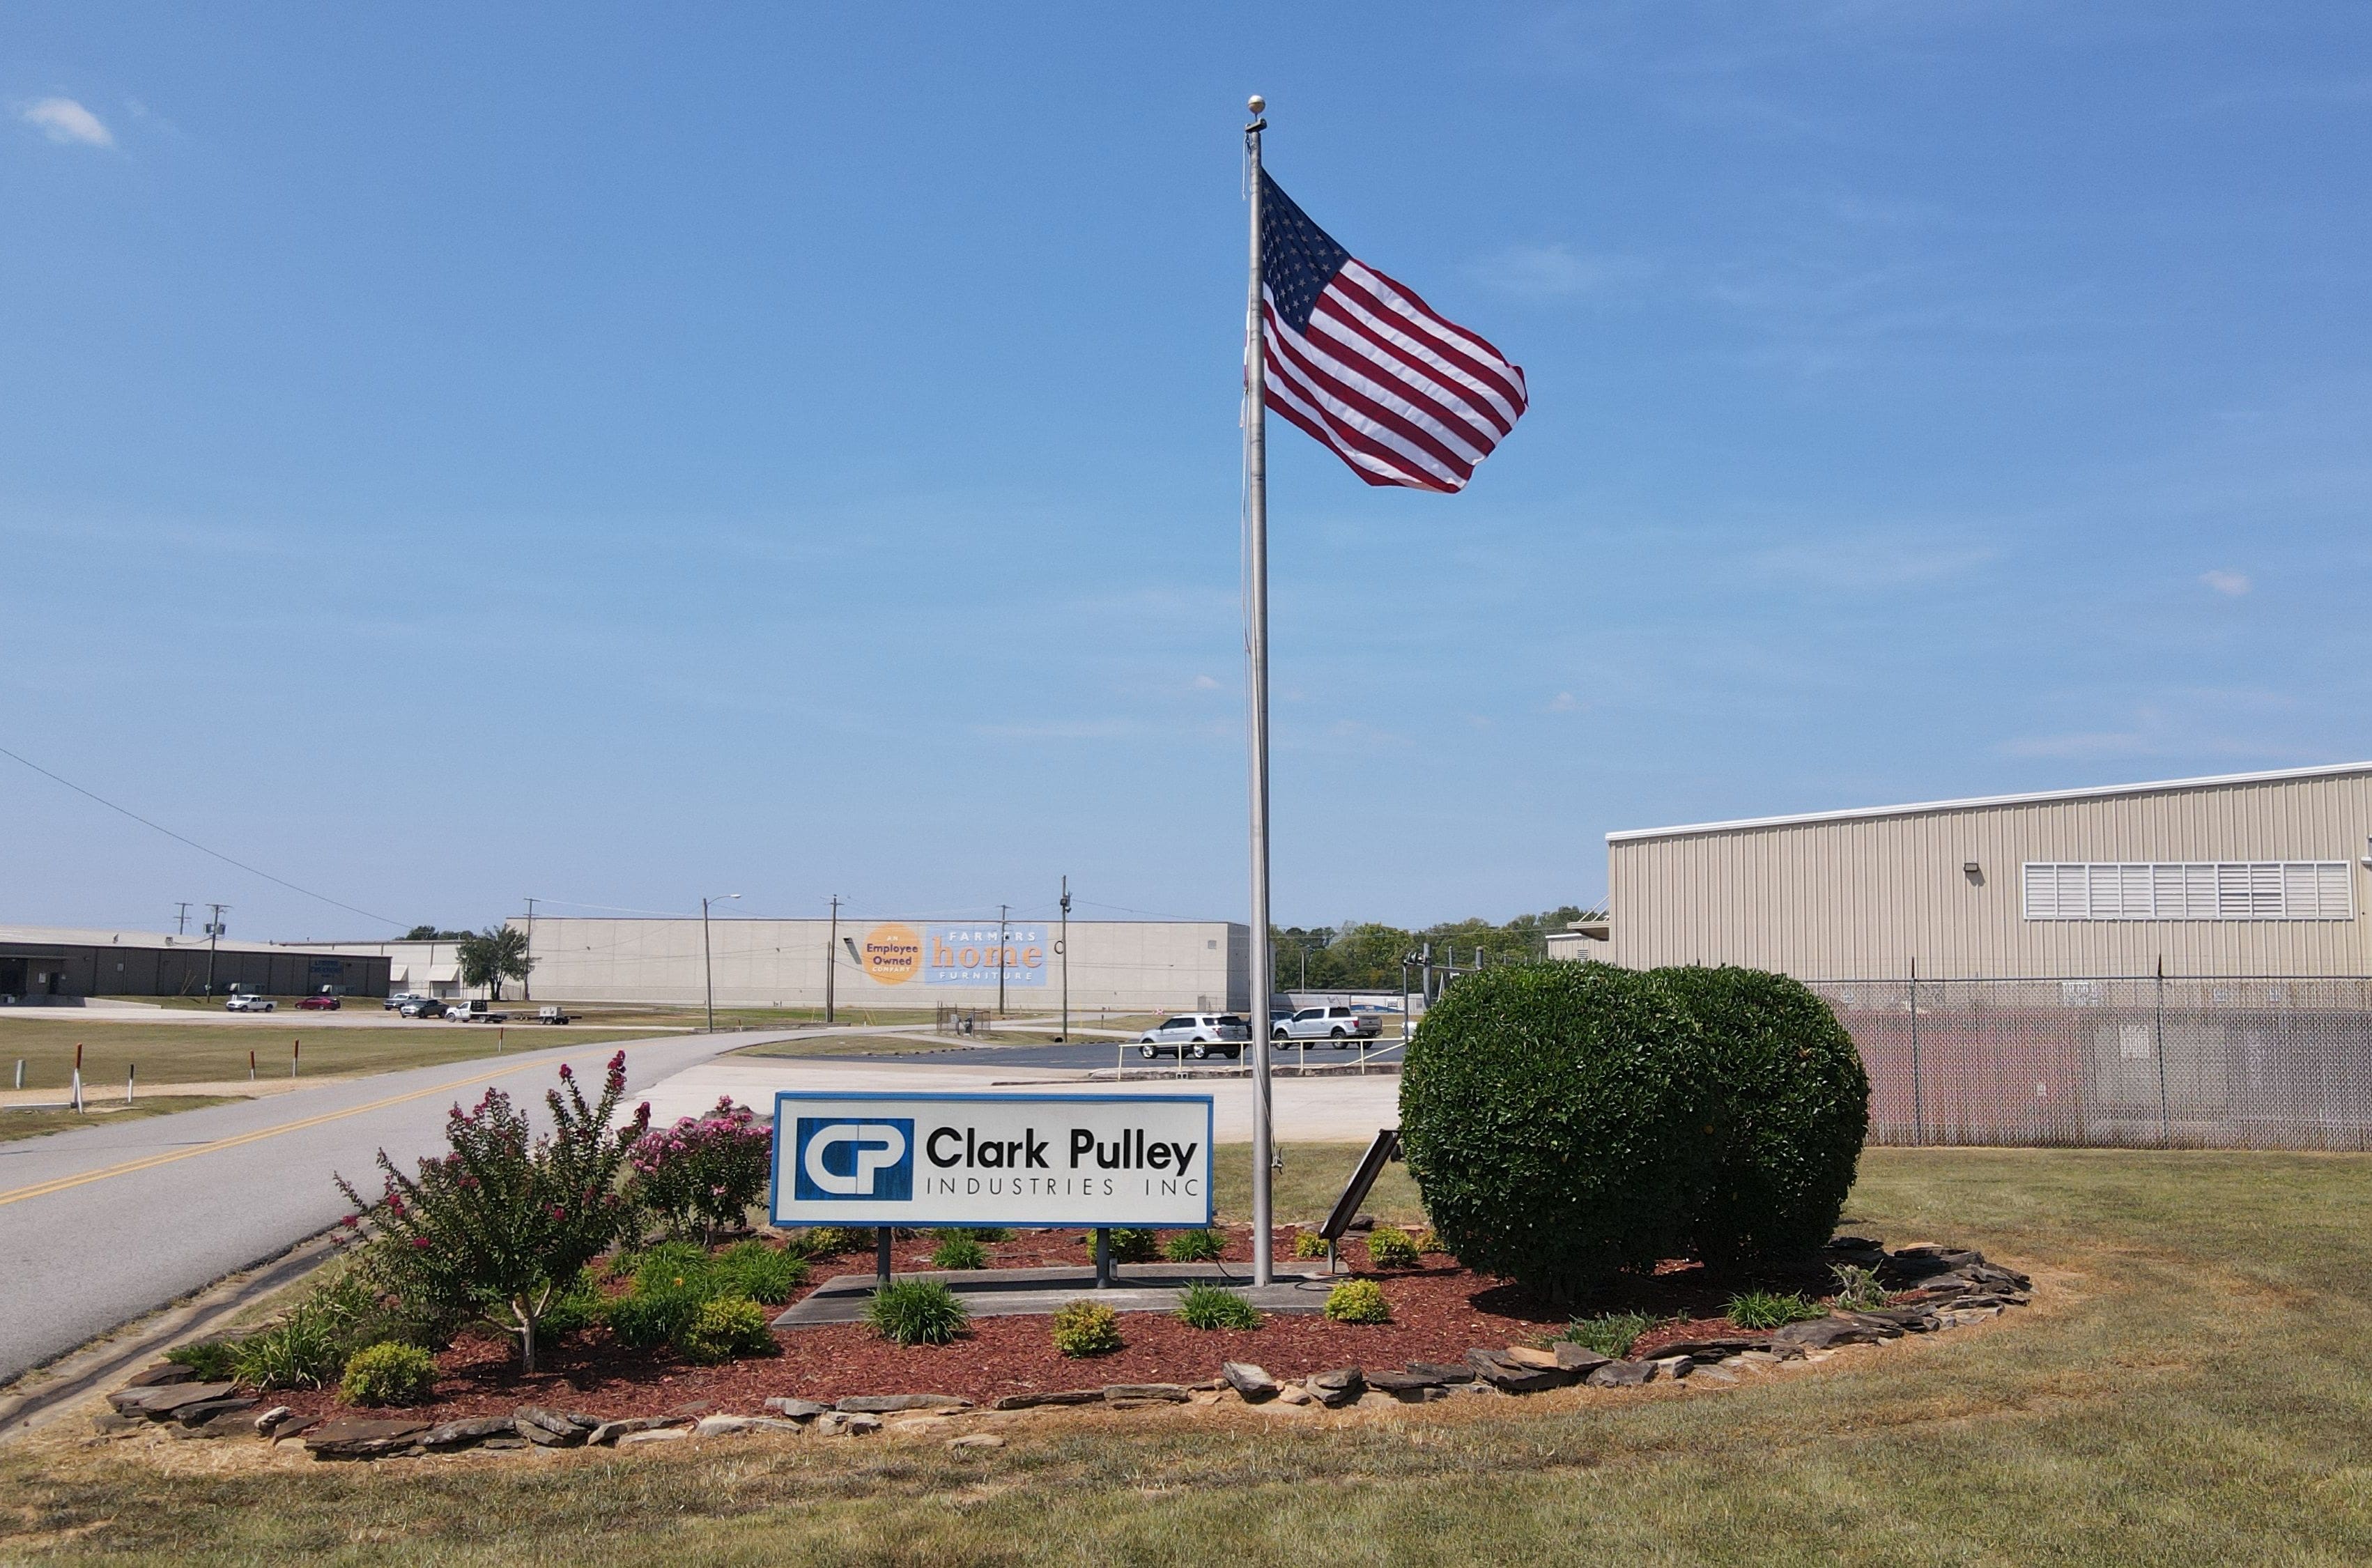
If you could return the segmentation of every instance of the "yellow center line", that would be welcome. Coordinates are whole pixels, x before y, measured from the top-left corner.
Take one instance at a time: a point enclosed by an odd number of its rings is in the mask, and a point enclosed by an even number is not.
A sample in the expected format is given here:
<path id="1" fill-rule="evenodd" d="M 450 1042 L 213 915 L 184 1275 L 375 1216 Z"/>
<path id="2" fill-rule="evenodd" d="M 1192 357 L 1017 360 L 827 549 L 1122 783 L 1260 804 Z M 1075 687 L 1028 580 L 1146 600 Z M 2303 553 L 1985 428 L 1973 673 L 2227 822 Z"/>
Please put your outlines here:
<path id="1" fill-rule="evenodd" d="M 220 1152 L 421 1098 L 428 1098 L 550 1063 L 528 1063 L 490 1074 L 479 1074 L 341 1110 L 329 1112 L 228 1138 L 133 1160 L 111 1167 L 0 1192 L 0 1206 L 52 1194 L 93 1182 L 146 1170 L 188 1158 Z"/>

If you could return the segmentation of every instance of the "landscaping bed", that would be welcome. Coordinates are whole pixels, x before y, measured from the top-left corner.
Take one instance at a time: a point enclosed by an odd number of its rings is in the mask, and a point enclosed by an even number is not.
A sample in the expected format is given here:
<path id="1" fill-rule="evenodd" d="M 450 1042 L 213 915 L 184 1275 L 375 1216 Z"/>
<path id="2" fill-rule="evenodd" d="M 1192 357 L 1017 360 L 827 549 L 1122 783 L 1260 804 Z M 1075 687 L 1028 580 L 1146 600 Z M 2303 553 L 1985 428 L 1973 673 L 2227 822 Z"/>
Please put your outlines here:
<path id="1" fill-rule="evenodd" d="M 680 1426 L 703 1417 L 766 1416 L 770 1401 L 808 1401 L 803 1420 L 840 1401 L 922 1394 L 984 1408 L 1020 1408 L 1051 1395 L 1111 1388 L 1118 1402 L 1182 1399 L 1187 1388 L 1218 1388 L 1228 1363 L 1264 1371 L 1271 1387 L 1237 1383 L 1253 1400 L 1302 1385 L 1321 1403 L 1344 1403 L 1373 1388 L 1408 1400 L 1487 1388 L 1520 1393 L 1585 1379 L 1624 1387 L 1760 1353 L 1763 1361 L 1959 1324 L 2027 1299 L 2025 1280 L 1969 1253 L 1914 1248 L 1884 1254 L 1871 1241 L 1839 1241 L 1834 1257 L 1877 1267 L 1891 1286 L 1887 1306 L 1872 1314 L 1820 1313 L 1785 1329 L 1742 1329 L 1727 1315 L 1734 1289 L 1694 1263 L 1676 1262 L 1631 1277 L 1581 1306 L 1559 1305 L 1431 1253 L 1412 1268 L 1345 1272 L 1378 1283 L 1391 1311 L 1389 1323 L 1338 1322 L 1317 1313 L 1265 1314 L 1256 1330 L 1195 1330 L 1167 1312 L 1130 1312 L 1120 1317 L 1121 1349 L 1073 1358 L 1055 1350 L 1045 1315 L 981 1318 L 948 1344 L 899 1345 L 861 1323 L 771 1330 L 772 1352 L 703 1365 L 669 1348 L 632 1349 L 599 1324 L 557 1334 L 532 1374 L 520 1372 L 514 1341 L 473 1330 L 436 1354 L 435 1382 L 425 1400 L 399 1408 L 356 1409 L 333 1388 L 227 1392 L 173 1410 L 142 1411 L 119 1394 L 110 1431 L 178 1419 L 210 1435 L 242 1435 L 272 1411 L 265 1436 L 320 1435 L 340 1422 L 386 1422 L 390 1451 L 402 1451 L 412 1431 L 461 1422 L 507 1444 L 507 1422 L 526 1409 L 576 1418 L 573 1430 L 553 1429 L 564 1446 L 587 1440 L 599 1423 L 639 1422 Z M 985 1247 L 990 1268 L 1076 1265 L 1091 1254 L 1089 1232 L 1026 1231 Z M 1558 1341 L 1577 1317 L 1633 1314 L 1633 1338 L 1612 1356 Z M 869 1253 L 819 1257 L 793 1301 L 831 1277 L 870 1271 Z M 1222 1259 L 1249 1266 L 1250 1232 L 1242 1226 L 1225 1231 Z M 901 1271 L 926 1266 L 930 1240 L 900 1238 L 896 1255 Z M 1290 1231 L 1278 1233 L 1279 1257 L 1292 1253 Z"/>

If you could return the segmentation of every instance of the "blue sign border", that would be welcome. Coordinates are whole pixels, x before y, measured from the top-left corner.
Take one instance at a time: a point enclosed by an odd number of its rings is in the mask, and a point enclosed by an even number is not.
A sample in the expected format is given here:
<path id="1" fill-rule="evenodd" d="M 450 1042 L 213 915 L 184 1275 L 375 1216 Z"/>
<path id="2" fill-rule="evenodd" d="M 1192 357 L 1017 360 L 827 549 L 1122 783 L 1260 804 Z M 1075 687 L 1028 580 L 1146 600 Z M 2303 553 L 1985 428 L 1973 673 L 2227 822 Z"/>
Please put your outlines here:
<path id="1" fill-rule="evenodd" d="M 779 1172 L 786 1102 L 882 1102 L 900 1101 L 1025 1103 L 1161 1104 L 1168 1105 L 1201 1103 L 1205 1112 L 1206 1181 L 1204 1227 L 1211 1225 L 1215 1214 L 1216 1156 L 1215 1096 L 1185 1094 L 1171 1095 L 1068 1094 L 1006 1095 L 984 1093 L 934 1094 L 917 1091 L 843 1092 L 777 1090 L 775 1097 L 769 1172 L 769 1222 L 777 1228 L 834 1223 L 939 1228 L 974 1228 L 991 1225 L 1097 1228 L 1076 1219 L 937 1220 L 901 1214 L 887 1221 L 855 1218 L 843 1221 L 802 1218 L 786 1220 L 781 1214 Z M 1157 1226 L 1149 1228 L 1192 1228 L 1183 1226 Z"/>

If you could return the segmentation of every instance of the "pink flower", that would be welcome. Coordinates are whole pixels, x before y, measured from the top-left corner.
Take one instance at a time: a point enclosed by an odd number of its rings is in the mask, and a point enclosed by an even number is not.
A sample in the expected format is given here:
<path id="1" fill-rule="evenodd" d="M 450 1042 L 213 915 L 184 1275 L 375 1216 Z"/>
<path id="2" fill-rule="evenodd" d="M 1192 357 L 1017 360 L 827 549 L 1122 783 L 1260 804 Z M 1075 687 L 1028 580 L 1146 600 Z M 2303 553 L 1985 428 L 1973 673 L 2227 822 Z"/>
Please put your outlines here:
<path id="1" fill-rule="evenodd" d="M 348 1229 L 358 1227 L 360 1216 L 355 1214 L 347 1214 L 341 1219 L 341 1225 Z"/>
<path id="2" fill-rule="evenodd" d="M 428 1237 L 416 1236 L 412 1238 L 412 1244 L 415 1249 L 428 1249 L 432 1244 Z"/>
<path id="3" fill-rule="evenodd" d="M 559 1068 L 559 1075 L 564 1082 L 573 1080 L 573 1073 L 569 1065 L 564 1062 Z"/>

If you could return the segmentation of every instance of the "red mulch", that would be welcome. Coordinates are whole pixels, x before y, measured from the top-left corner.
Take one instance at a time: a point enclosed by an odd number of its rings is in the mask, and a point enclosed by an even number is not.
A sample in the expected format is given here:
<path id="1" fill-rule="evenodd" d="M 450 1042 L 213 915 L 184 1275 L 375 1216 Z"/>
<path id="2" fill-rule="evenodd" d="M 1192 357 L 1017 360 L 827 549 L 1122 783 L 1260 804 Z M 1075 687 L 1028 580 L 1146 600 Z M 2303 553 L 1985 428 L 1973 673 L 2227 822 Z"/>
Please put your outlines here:
<path id="1" fill-rule="evenodd" d="M 1223 1360 L 1252 1361 L 1284 1379 L 1340 1367 L 1396 1368 L 1413 1361 L 1460 1363 L 1469 1349 L 1544 1340 L 1575 1315 L 1512 1284 L 1428 1254 L 1417 1270 L 1356 1272 L 1380 1283 L 1393 1312 L 1389 1325 L 1337 1324 L 1316 1313 L 1268 1314 L 1258 1330 L 1196 1330 L 1163 1312 L 1122 1315 L 1123 1350 L 1108 1355 L 1073 1360 L 1052 1350 L 1045 1316 L 976 1318 L 968 1335 L 945 1347 L 901 1347 L 855 1323 L 775 1330 L 781 1354 L 708 1367 L 688 1363 L 668 1351 L 628 1351 L 599 1329 L 566 1335 L 533 1377 L 516 1374 L 514 1342 L 469 1335 L 441 1353 L 436 1401 L 407 1412 L 436 1421 L 504 1412 L 529 1402 L 609 1419 L 715 1411 L 756 1414 L 766 1398 L 788 1395 L 824 1402 L 856 1394 L 946 1393 L 984 1404 L 1007 1394 L 1136 1382 L 1191 1383 L 1215 1377 Z M 1637 1354 L 1669 1342 L 1737 1332 L 1719 1313 L 1727 1296 L 1692 1264 L 1671 1263 L 1584 1310 L 1634 1310 L 1685 1320 L 1660 1325 L 1640 1340 Z M 1075 1231 L 1033 1231 L 989 1247 L 994 1268 L 1081 1264 L 1092 1257 L 1087 1235 Z M 291 1391 L 274 1396 L 303 1414 L 350 1413 L 332 1389 Z M 894 1255 L 901 1271 L 926 1268 L 929 1241 L 900 1239 Z M 870 1274 L 869 1255 L 819 1261 L 814 1281 L 853 1272 Z M 1225 1258 L 1249 1263 L 1250 1231 L 1230 1230 Z M 1291 1232 L 1279 1232 L 1279 1265 L 1290 1266 Z M 1363 1246 L 1346 1246 L 1345 1267 L 1366 1264 Z"/>

